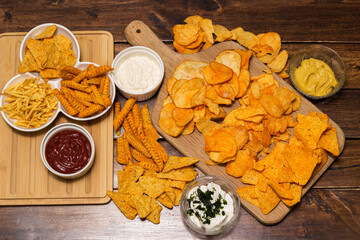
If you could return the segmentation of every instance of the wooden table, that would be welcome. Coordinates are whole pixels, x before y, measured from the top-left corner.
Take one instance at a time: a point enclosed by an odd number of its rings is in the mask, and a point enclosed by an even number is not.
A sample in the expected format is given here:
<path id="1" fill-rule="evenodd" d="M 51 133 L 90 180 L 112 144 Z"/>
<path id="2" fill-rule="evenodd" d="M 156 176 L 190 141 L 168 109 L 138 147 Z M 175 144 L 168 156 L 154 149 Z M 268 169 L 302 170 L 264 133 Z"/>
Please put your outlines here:
<path id="1" fill-rule="evenodd" d="M 129 46 L 124 37 L 124 30 L 127 24 L 136 19 L 142 20 L 170 47 L 173 39 L 171 30 L 173 25 L 181 23 L 187 16 L 196 14 L 213 19 L 213 23 L 223 25 L 230 29 L 240 26 L 247 30 L 257 34 L 272 31 L 278 32 L 282 38 L 283 48 L 288 50 L 290 57 L 298 49 L 309 44 L 318 43 L 328 46 L 338 52 L 345 62 L 347 69 L 347 80 L 342 90 L 334 96 L 325 100 L 312 102 L 337 123 L 344 130 L 346 137 L 345 149 L 334 163 L 283 221 L 275 226 L 264 226 L 243 209 L 235 229 L 217 238 L 238 239 L 294 239 L 303 238 L 326 239 L 360 239 L 360 233 L 360 102 L 360 3 L 355 1 L 295 1 L 223 1 L 159 1 L 149 4 L 150 1 L 104 1 L 100 2 L 84 1 L 53 1 L 3 1 L 0 5 L 0 33 L 9 32 L 25 32 L 39 24 L 47 22 L 59 23 L 74 31 L 83 30 L 105 30 L 113 33 L 115 54 Z M 158 226 L 138 218 L 133 221 L 127 220 L 113 202 L 101 205 L 41 206 L 0 207 L 0 239 L 7 239 L 110 239 L 122 238 L 133 239 L 185 239 L 204 238 L 186 227 L 182 221 L 178 206 L 172 210 L 164 209 L 161 216 L 161 222 Z M 182 155 L 165 141 L 160 141 L 170 155 Z M 114 160 L 114 189 L 117 188 L 115 172 L 122 167 Z M 118 92 L 116 100 L 124 102 L 124 98 Z M 151 108 L 156 99 L 152 99 L 146 102 Z"/>

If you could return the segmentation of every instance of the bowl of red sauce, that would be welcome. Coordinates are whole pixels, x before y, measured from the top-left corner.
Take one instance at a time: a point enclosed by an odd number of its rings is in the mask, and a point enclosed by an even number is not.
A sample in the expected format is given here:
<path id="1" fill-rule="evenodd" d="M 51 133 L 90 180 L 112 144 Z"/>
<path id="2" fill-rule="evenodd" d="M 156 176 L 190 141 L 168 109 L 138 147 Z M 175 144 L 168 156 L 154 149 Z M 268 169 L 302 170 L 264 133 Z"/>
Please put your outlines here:
<path id="1" fill-rule="evenodd" d="M 91 135 L 86 129 L 76 124 L 70 123 L 64 123 L 54 127 L 47 132 L 42 141 L 40 151 L 42 160 L 47 169 L 54 174 L 60 177 L 68 179 L 72 179 L 80 177 L 86 174 L 93 165 L 95 152 L 95 145 Z"/>

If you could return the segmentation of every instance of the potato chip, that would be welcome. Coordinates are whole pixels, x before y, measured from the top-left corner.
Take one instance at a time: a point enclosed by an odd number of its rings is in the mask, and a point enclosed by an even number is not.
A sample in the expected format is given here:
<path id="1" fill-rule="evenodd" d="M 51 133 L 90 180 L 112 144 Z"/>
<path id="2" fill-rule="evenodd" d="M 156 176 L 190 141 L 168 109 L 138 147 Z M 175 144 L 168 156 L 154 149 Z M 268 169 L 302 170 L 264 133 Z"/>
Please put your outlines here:
<path id="1" fill-rule="evenodd" d="M 217 129 L 221 127 L 221 125 L 215 122 L 205 118 L 201 118 L 196 122 L 196 126 L 199 132 L 201 132 L 204 136 L 211 130 Z"/>
<path id="2" fill-rule="evenodd" d="M 199 78 L 203 78 L 203 68 L 208 65 L 207 63 L 198 61 L 189 60 L 183 62 L 177 66 L 173 74 L 173 77 L 178 80 L 183 79 L 188 80 L 186 79 Z"/>
<path id="3" fill-rule="evenodd" d="M 250 49 L 257 44 L 261 43 L 260 42 L 256 35 L 253 34 L 253 33 L 246 31 L 242 32 L 238 31 L 240 32 L 237 32 L 237 36 L 236 41 L 237 39 L 238 43 L 244 46 L 249 49 Z"/>
<path id="4" fill-rule="evenodd" d="M 189 123 L 193 118 L 194 117 L 194 113 L 193 109 L 189 108 L 190 109 L 180 108 L 175 108 L 172 113 L 172 117 L 175 122 L 177 126 L 182 127 L 183 127 Z"/>
<path id="5" fill-rule="evenodd" d="M 226 173 L 234 177 L 242 177 L 247 170 L 253 167 L 255 162 L 253 158 L 250 157 L 250 151 L 248 150 L 241 150 L 237 152 L 237 153 L 234 161 L 228 162 L 226 165 Z"/>
<path id="6" fill-rule="evenodd" d="M 169 94 L 171 98 L 172 99 L 173 99 L 176 93 L 185 82 L 189 80 L 181 79 L 179 80 L 178 80 L 172 85 L 171 92 Z"/>
<path id="7" fill-rule="evenodd" d="M 212 20 L 208 19 L 202 19 L 200 22 L 200 27 L 205 34 L 206 38 L 206 42 L 207 41 L 212 44 L 215 42 L 213 36 L 214 32 L 214 28 L 212 22 Z"/>
<path id="8" fill-rule="evenodd" d="M 207 91 L 207 86 L 205 85 L 201 87 L 199 91 L 195 93 L 191 99 L 191 103 L 190 103 L 192 107 L 195 107 L 200 106 L 205 104 L 204 99 L 205 99 L 205 95 Z"/>
<path id="9" fill-rule="evenodd" d="M 272 71 L 278 73 L 280 72 L 284 69 L 288 59 L 288 52 L 286 50 L 282 50 L 284 51 L 281 51 L 279 55 L 278 55 L 270 62 L 267 65 Z"/>
<path id="10" fill-rule="evenodd" d="M 185 46 L 184 45 L 180 45 L 189 50 L 193 50 L 198 49 L 199 51 L 202 46 L 203 41 L 204 37 L 204 33 L 200 31 L 199 31 L 197 35 L 198 35 L 196 41 L 190 44 Z"/>
<path id="11" fill-rule="evenodd" d="M 222 129 L 218 129 L 210 134 L 208 132 L 205 136 L 205 145 L 204 150 L 207 152 L 231 152 L 234 147 L 236 148 L 236 144 L 234 138 L 231 134 L 226 131 Z"/>
<path id="12" fill-rule="evenodd" d="M 231 29 L 232 36 L 232 40 L 236 40 L 244 31 L 243 28 L 239 27 L 236 28 L 232 30 Z"/>
<path id="13" fill-rule="evenodd" d="M 170 95 L 168 96 L 163 100 L 163 104 L 162 105 L 163 107 L 169 103 L 173 103 L 173 101 Z"/>
<path id="14" fill-rule="evenodd" d="M 188 166 L 182 168 L 170 170 L 170 171 L 166 173 L 160 172 L 158 175 L 159 178 L 163 178 L 168 179 L 182 181 L 192 181 L 196 177 L 198 173 L 196 172 L 192 166 Z"/>
<path id="15" fill-rule="evenodd" d="M 235 112 L 235 117 L 240 120 L 246 120 L 252 117 L 259 116 L 263 116 L 265 115 L 265 111 L 264 110 L 260 108 L 256 108 L 251 106 L 248 106 L 244 108 L 237 108 Z"/>
<path id="16" fill-rule="evenodd" d="M 172 117 L 172 113 L 175 108 L 176 108 L 175 104 L 171 103 L 169 103 L 162 108 L 160 113 L 159 126 L 163 131 L 171 136 L 175 137 L 179 135 L 182 132 L 183 128 L 184 127 L 178 127 L 176 124 L 176 123 Z"/>
<path id="17" fill-rule="evenodd" d="M 277 97 L 273 95 L 261 95 L 260 100 L 261 105 L 267 113 L 276 118 L 280 118 L 282 116 L 285 111 L 281 102 L 278 97 Z"/>
<path id="18" fill-rule="evenodd" d="M 318 145 L 322 148 L 329 152 L 335 156 L 337 156 L 340 154 L 338 141 L 337 137 L 336 128 L 332 127 L 331 129 L 324 131 L 319 140 L 319 141 Z"/>
<path id="19" fill-rule="evenodd" d="M 228 41 L 231 40 L 233 35 L 232 32 L 228 30 L 228 29 L 221 25 L 213 25 L 214 31 L 214 35 L 215 33 L 216 37 L 215 41 L 220 42 Z"/>
<path id="20" fill-rule="evenodd" d="M 192 108 L 191 101 L 193 97 L 205 84 L 203 79 L 199 78 L 193 78 L 183 83 L 175 93 L 172 97 L 174 104 L 179 108 Z"/>
<path id="21" fill-rule="evenodd" d="M 167 80 L 166 85 L 166 87 L 169 94 L 173 93 L 172 92 L 172 88 L 174 84 L 177 80 L 176 78 L 172 77 L 171 77 Z"/>
<path id="22" fill-rule="evenodd" d="M 241 58 L 240 54 L 232 50 L 225 50 L 221 52 L 220 52 L 215 59 L 215 63 L 216 62 L 220 63 L 232 69 L 235 74 L 239 77 L 240 73 L 241 62 Z"/>
<path id="23" fill-rule="evenodd" d="M 205 97 L 210 100 L 214 103 L 219 104 L 231 105 L 231 99 L 224 98 L 218 95 L 217 91 L 216 91 L 214 86 L 211 86 L 211 88 L 208 84 L 207 88 L 209 88 L 206 90 Z"/>
<path id="24" fill-rule="evenodd" d="M 195 16 L 190 16 L 185 19 L 184 22 L 190 24 L 196 25 L 196 26 L 200 27 L 200 23 L 203 18 L 202 17 L 198 15 L 193 15 Z"/>
<path id="25" fill-rule="evenodd" d="M 195 107 L 193 108 L 194 112 L 194 117 L 193 121 L 196 123 L 202 118 L 204 118 L 206 113 L 206 107 L 204 106 L 197 106 L 199 107 Z"/>
<path id="26" fill-rule="evenodd" d="M 204 75 L 204 80 L 209 84 L 218 84 L 223 83 L 231 79 L 233 74 L 233 73 L 232 69 L 228 67 L 223 64 L 216 62 L 211 62 L 208 66 L 204 67 L 203 71 Z"/>
<path id="27" fill-rule="evenodd" d="M 173 27 L 174 39 L 175 42 L 182 45 L 188 45 L 196 41 L 197 37 L 197 34 L 200 30 L 200 28 L 195 25 L 191 24 L 178 24 Z"/>
<path id="28" fill-rule="evenodd" d="M 228 81 L 225 83 L 214 85 L 213 86 L 218 95 L 221 97 L 229 99 L 233 101 L 238 93 L 240 88 L 237 76 L 235 75 L 237 74 L 233 74 L 232 78 Z"/>
<path id="29" fill-rule="evenodd" d="M 202 42 L 200 42 L 198 46 L 194 48 L 188 48 L 184 46 L 179 44 L 175 41 L 174 40 L 173 45 L 177 52 L 181 53 L 182 54 L 192 54 L 197 52 L 200 51 L 200 50 L 202 46 Z M 197 41 L 189 45 L 190 46 L 194 45 L 198 43 Z"/>

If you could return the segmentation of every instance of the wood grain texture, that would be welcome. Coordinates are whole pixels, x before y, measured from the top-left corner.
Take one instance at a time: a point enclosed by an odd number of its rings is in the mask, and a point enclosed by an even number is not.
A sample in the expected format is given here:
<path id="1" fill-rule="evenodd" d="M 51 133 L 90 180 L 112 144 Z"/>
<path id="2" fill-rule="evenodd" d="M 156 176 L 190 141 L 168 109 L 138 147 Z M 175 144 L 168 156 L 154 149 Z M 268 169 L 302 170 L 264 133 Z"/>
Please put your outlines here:
<path id="1" fill-rule="evenodd" d="M 126 26 L 133 20 L 137 19 L 146 23 L 163 40 L 172 40 L 172 26 L 183 22 L 186 17 L 197 14 L 210 19 L 216 24 L 220 24 L 230 29 L 241 27 L 256 34 L 272 31 L 278 32 L 282 37 L 283 41 L 304 42 L 334 41 L 345 42 L 360 42 L 360 36 L 354 33 L 358 28 L 360 17 L 358 13 L 359 5 L 358 1 L 314 1 L 302 0 L 298 1 L 270 0 L 265 3 L 261 0 L 248 1 L 244 0 L 238 1 L 226 1 L 222 0 L 216 1 L 209 0 L 201 1 L 189 1 L 175 0 L 170 2 L 166 1 L 152 1 L 140 0 L 135 3 L 131 1 L 80 1 L 58 0 L 48 1 L 44 0 L 34 1 L 6 1 L 2 0 L 0 6 L 0 33 L 18 31 L 28 31 L 37 25 L 47 22 L 54 22 L 67 26 L 71 31 L 84 30 L 105 30 L 113 33 L 115 41 L 125 41 L 124 31 Z"/>
<path id="2" fill-rule="evenodd" d="M 40 131 L 32 133 L 25 133 L 12 129 L 1 117 L 0 126 L 2 133 L 0 137 L 0 147 L 1 151 L 0 164 L 0 205 L 76 204 L 105 203 L 111 199 L 105 193 L 112 188 L 113 151 L 112 146 L 112 123 L 113 113 L 110 111 L 101 117 L 92 121 L 84 122 L 71 121 L 61 114 L 51 125 Z M 54 126 L 66 122 L 72 122 L 80 125 L 87 129 L 94 139 L 96 151 L 95 159 L 93 167 L 84 177 L 73 180 L 64 180 L 57 177 L 48 171 L 42 163 L 39 150 L 44 134 Z M 81 59 L 101 64 L 111 64 L 113 57 L 113 39 L 111 33 L 98 31 L 99 32 L 75 32 L 81 51 Z M 18 58 L 20 45 L 25 33 L 0 34 L 0 51 L 2 55 L 0 59 L 0 80 L 0 88 L 3 89 L 5 83 L 16 74 L 20 62 Z"/>
<path id="3" fill-rule="evenodd" d="M 238 44 L 234 42 L 226 42 L 218 44 L 204 51 L 188 55 L 177 53 L 163 44 L 151 30 L 142 21 L 134 21 L 129 24 L 125 30 L 126 37 L 129 43 L 133 45 L 139 45 L 149 47 L 158 53 L 164 62 L 165 70 L 164 82 L 159 91 L 152 113 L 152 118 L 154 126 L 162 136 L 183 154 L 186 156 L 199 158 L 199 162 L 195 165 L 205 174 L 221 176 L 233 183 L 237 187 L 245 186 L 240 179 L 229 176 L 225 171 L 225 166 L 221 165 L 217 166 L 211 166 L 204 164 L 209 158 L 203 150 L 204 144 L 204 139 L 201 133 L 196 130 L 190 135 L 186 136 L 179 136 L 175 138 L 168 135 L 159 127 L 159 117 L 163 101 L 168 95 L 166 88 L 166 80 L 171 77 L 176 67 L 182 62 L 186 60 L 194 60 L 203 61 L 208 63 L 214 60 L 217 55 L 222 51 L 226 49 L 243 48 Z M 279 222 L 288 214 L 291 209 L 281 202 L 278 206 L 267 215 L 262 214 L 260 209 L 246 201 L 242 200 L 243 207 L 247 209 L 252 214 L 260 221 L 265 224 L 275 224 Z M 303 187 L 303 196 L 331 164 L 335 158 L 329 155 L 327 162 L 321 170 Z M 254 57 L 251 58 L 249 69 L 251 76 L 255 76 L 260 75 L 266 66 Z M 308 114 L 310 110 L 319 111 L 319 109 L 302 96 L 302 103 L 300 108 L 297 112 L 292 114 L 294 118 L 296 114 Z M 343 131 L 336 123 L 329 119 L 329 122 L 336 128 L 338 137 L 340 153 L 345 145 L 345 137 Z M 274 74 L 274 78 L 279 82 L 280 86 L 285 86 L 292 90 L 293 88 L 285 82 L 278 76 Z M 228 112 L 238 107 L 239 104 L 237 100 L 230 107 L 226 107 L 225 111 Z"/>

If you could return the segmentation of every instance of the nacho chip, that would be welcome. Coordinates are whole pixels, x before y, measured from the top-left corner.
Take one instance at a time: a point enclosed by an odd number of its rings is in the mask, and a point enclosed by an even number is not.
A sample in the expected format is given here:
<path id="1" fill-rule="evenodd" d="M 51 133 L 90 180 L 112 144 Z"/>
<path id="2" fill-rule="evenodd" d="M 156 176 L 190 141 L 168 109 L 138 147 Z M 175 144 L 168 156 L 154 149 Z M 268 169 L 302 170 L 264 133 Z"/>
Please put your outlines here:
<path id="1" fill-rule="evenodd" d="M 118 193 L 110 191 L 108 191 L 107 194 L 114 202 L 116 205 L 124 215 L 127 218 L 131 220 L 132 220 L 136 217 L 137 213 L 137 210 L 129 205 L 130 195 Z"/>
<path id="2" fill-rule="evenodd" d="M 324 131 L 319 140 L 319 146 L 329 152 L 335 156 L 337 156 L 340 154 L 338 141 L 337 137 L 336 128 L 332 127 L 331 129 Z"/>
<path id="3" fill-rule="evenodd" d="M 166 182 L 165 180 L 154 177 L 146 176 L 141 176 L 139 179 L 139 183 L 141 188 L 144 193 L 151 197 L 156 198 L 162 194 L 165 190 Z"/>
<path id="4" fill-rule="evenodd" d="M 23 59 L 18 69 L 18 72 L 21 73 L 36 71 L 40 71 L 40 69 L 37 64 L 34 58 L 28 48 L 25 49 L 25 54 Z"/>
<path id="5" fill-rule="evenodd" d="M 198 162 L 199 160 L 198 158 L 182 157 L 173 156 L 169 156 L 168 161 L 166 162 L 163 170 L 162 173 L 166 173 L 170 171 L 175 169 L 179 169 L 185 167 L 190 166 Z"/>
<path id="6" fill-rule="evenodd" d="M 162 208 L 160 205 L 158 206 L 153 210 L 152 209 L 152 213 L 151 211 L 150 214 L 146 216 L 146 219 L 154 223 L 155 224 L 159 224 L 160 222 L 160 214 L 162 210 Z"/>
<path id="7" fill-rule="evenodd" d="M 134 206 L 137 211 L 140 218 L 146 218 L 153 210 L 159 206 L 160 206 L 154 198 L 148 196 L 142 195 L 133 195 L 132 198 L 132 200 L 134 204 Z"/>
<path id="8" fill-rule="evenodd" d="M 255 185 L 255 193 L 257 194 L 257 198 L 259 202 L 259 206 L 263 214 L 265 214 L 265 215 L 272 211 L 278 204 L 280 201 L 280 199 L 274 190 L 269 186 L 266 187 L 266 191 L 264 192 L 260 190 L 258 185 Z"/>
<path id="9" fill-rule="evenodd" d="M 169 172 L 165 173 L 162 172 L 158 174 L 158 177 L 168 179 L 182 181 L 191 181 L 196 177 L 198 173 L 196 172 L 192 166 L 187 166 L 189 167 L 185 167 L 178 169 L 170 170 Z"/>
<path id="10" fill-rule="evenodd" d="M 299 202 L 300 202 L 301 198 L 302 190 L 302 186 L 301 186 L 297 184 L 294 183 L 290 184 L 290 190 L 289 190 L 292 194 L 293 195 L 293 199 L 290 200 L 284 199 L 281 200 L 288 206 L 292 206 Z"/>
<path id="11" fill-rule="evenodd" d="M 258 199 L 254 196 L 257 196 L 255 190 L 255 186 L 247 186 L 243 187 L 237 188 L 237 191 L 240 197 L 246 200 L 256 206 L 260 208 L 260 205 Z"/>
<path id="12" fill-rule="evenodd" d="M 242 177 L 247 170 L 253 167 L 255 162 L 253 158 L 251 157 L 250 156 L 250 151 L 248 150 L 239 150 L 236 155 L 235 160 L 227 163 L 226 166 L 226 173 L 234 177 Z"/>
<path id="13" fill-rule="evenodd" d="M 166 193 L 165 191 L 164 193 L 163 193 L 155 199 L 164 206 L 170 209 L 174 208 L 173 207 L 173 203 L 172 201 Z"/>
<path id="14" fill-rule="evenodd" d="M 45 38 L 49 38 L 53 37 L 57 28 L 57 26 L 56 25 L 52 25 L 50 26 L 49 26 L 41 33 L 35 36 L 36 41 L 37 40 L 40 40 Z"/>

